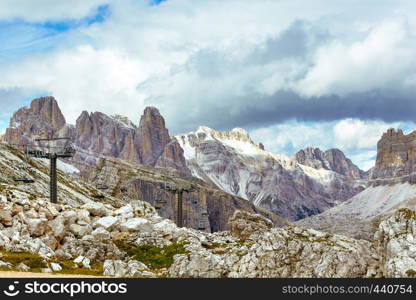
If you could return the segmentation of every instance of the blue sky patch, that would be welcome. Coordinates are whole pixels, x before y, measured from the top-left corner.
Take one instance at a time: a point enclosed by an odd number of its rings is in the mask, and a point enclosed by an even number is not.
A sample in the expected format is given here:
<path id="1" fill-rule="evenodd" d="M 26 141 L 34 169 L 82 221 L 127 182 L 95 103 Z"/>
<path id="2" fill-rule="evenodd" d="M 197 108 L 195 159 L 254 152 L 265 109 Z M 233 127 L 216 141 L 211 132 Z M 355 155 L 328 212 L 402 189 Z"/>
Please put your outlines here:
<path id="1" fill-rule="evenodd" d="M 93 15 L 80 20 L 69 20 L 58 22 L 47 22 L 41 25 L 46 28 L 52 30 L 56 32 L 64 32 L 69 30 L 78 28 L 84 26 L 89 26 L 97 23 L 101 23 L 105 21 L 110 15 L 110 5 L 103 5 L 98 7 Z"/>
<path id="2" fill-rule="evenodd" d="M 160 5 L 158 4 L 168 1 L 166 0 L 151 0 L 151 5 Z"/>

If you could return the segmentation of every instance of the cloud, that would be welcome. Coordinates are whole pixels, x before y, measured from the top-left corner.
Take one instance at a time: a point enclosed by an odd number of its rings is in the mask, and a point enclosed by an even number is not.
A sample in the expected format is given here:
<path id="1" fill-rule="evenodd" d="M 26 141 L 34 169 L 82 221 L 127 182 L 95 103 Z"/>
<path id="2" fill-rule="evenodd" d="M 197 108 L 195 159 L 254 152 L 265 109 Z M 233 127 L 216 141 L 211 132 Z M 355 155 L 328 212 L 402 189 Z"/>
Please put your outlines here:
<path id="1" fill-rule="evenodd" d="M 335 140 L 335 145 L 342 149 L 349 150 L 353 150 L 365 148 L 365 149 L 374 148 L 380 138 L 382 133 L 386 131 L 390 128 L 398 128 L 400 125 L 400 123 L 391 123 L 389 124 L 381 122 L 365 122 L 361 120 L 353 119 L 345 119 L 337 122 L 333 128 L 333 132 Z"/>
<path id="2" fill-rule="evenodd" d="M 136 88 L 136 82 L 142 76 L 140 63 L 114 51 L 97 50 L 87 45 L 56 53 L 37 60 L 29 60 L 25 63 L 13 69 L 10 73 L 3 77 L 1 81 L 13 86 L 27 82 L 29 87 L 44 91 L 56 97 L 69 122 L 74 123 L 82 110 L 94 111 L 98 109 L 111 113 L 124 113 L 130 109 L 137 119 L 140 111 L 143 106 Z"/>
<path id="3" fill-rule="evenodd" d="M 80 19 L 88 16 L 93 13 L 101 5 L 107 4 L 110 1 L 102 0 L 87 0 L 89 1 L 81 0 L 62 1 L 48 0 L 39 0 L 35 1 L 29 0 L 2 0 L 0 3 L 0 19 L 5 20 L 12 20 L 19 19 L 31 22 L 43 22 L 57 20 L 61 20 Z"/>
<path id="4" fill-rule="evenodd" d="M 96 110 L 111 114 L 116 113 L 124 114 L 137 122 L 144 105 L 155 105 L 159 107 L 172 133 L 178 133 L 193 130 L 200 125 L 206 125 L 219 129 L 242 127 L 264 135 L 272 149 L 289 152 L 309 145 L 320 145 L 325 148 L 337 146 L 346 148 L 351 155 L 359 155 L 353 151 L 371 151 L 367 137 L 379 132 L 386 123 L 412 124 L 415 114 L 416 62 L 413 54 L 415 47 L 416 5 L 413 1 L 345 0 L 307 1 L 301 0 L 259 1 L 237 0 L 169 0 L 155 6 L 149 1 L 129 0 L 57 1 L 7 1 L 0 2 L 0 22 L 12 24 L 13 32 L 4 31 L 1 36 L 9 45 L 0 48 L 0 87 L 40 91 L 54 95 L 58 100 L 68 120 L 73 123 L 82 110 Z M 108 7 L 108 16 L 99 22 L 84 22 L 67 30 L 59 31 L 59 24 L 72 20 L 94 19 L 102 6 Z M 290 125 L 296 130 L 309 134 L 292 137 L 280 133 L 278 141 L 273 138 L 270 127 L 291 133 Z M 350 135 L 335 134 L 334 129 L 347 130 Z M 51 30 L 58 30 L 60 37 L 49 36 Z M 332 133 L 331 137 L 325 137 L 328 130 Z M 25 55 L 12 55 L 20 52 Z"/>
<path id="5" fill-rule="evenodd" d="M 416 37 L 414 33 L 414 28 L 407 23 L 405 19 L 400 18 L 380 23 L 366 33 L 362 39 L 351 41 L 346 41 L 335 39 L 329 43 L 318 48 L 314 60 L 314 66 L 308 70 L 305 78 L 296 83 L 296 88 L 303 96 L 319 96 L 331 94 L 344 95 L 372 90 L 380 88 L 397 88 L 403 86 L 408 78 L 415 75 L 416 60 L 413 50 L 416 46 Z"/>

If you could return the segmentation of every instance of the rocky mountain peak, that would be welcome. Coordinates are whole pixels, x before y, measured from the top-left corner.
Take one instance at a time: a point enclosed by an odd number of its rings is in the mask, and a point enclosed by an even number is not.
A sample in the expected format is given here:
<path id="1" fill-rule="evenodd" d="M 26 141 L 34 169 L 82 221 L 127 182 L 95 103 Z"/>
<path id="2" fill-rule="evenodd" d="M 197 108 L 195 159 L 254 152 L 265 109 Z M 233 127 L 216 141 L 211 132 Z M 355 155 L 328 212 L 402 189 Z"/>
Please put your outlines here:
<path id="1" fill-rule="evenodd" d="M 294 155 L 293 159 L 300 164 L 308 166 L 317 169 L 323 169 L 330 170 L 353 179 L 359 179 L 365 177 L 365 172 L 361 170 L 348 159 L 342 151 L 338 149 L 329 149 L 324 152 L 318 148 L 309 147 L 299 151 Z"/>
<path id="2" fill-rule="evenodd" d="M 235 128 L 230 131 L 230 137 L 232 137 L 237 140 L 244 141 L 252 142 L 252 141 L 247 131 L 241 128 Z"/>
<path id="3" fill-rule="evenodd" d="M 139 154 L 141 159 L 144 164 L 149 165 L 156 165 L 157 159 L 161 156 L 166 145 L 170 143 L 171 139 L 167 128 L 166 128 L 164 119 L 159 112 L 158 108 L 152 107 L 146 107 L 142 116 L 141 117 L 139 126 L 136 132 L 138 141 L 139 141 L 138 148 Z"/>
<path id="4" fill-rule="evenodd" d="M 416 130 L 406 135 L 405 135 L 401 129 L 396 130 L 390 127 L 382 136 L 377 145 L 377 156 L 375 168 L 373 170 L 372 175 L 372 179 L 390 178 L 403 176 L 407 176 L 414 172 L 416 165 Z"/>
<path id="5" fill-rule="evenodd" d="M 159 111 L 156 107 L 148 106 L 150 107 L 146 107 L 140 120 L 140 124 L 143 124 L 150 123 L 160 128 L 165 128 L 165 121 Z"/>
<path id="6" fill-rule="evenodd" d="M 4 140 L 9 143 L 14 144 L 28 143 L 33 137 L 46 137 L 55 135 L 65 127 L 66 123 L 65 119 L 54 97 L 42 97 L 33 100 L 29 107 L 20 108 L 17 112 L 14 113 L 10 121 L 10 126 L 6 131 Z"/>
<path id="7" fill-rule="evenodd" d="M 110 116 L 114 119 L 120 122 L 126 126 L 128 127 L 135 128 L 136 128 L 136 126 L 128 117 L 118 114 L 114 114 L 116 115 Z"/>
<path id="8" fill-rule="evenodd" d="M 329 169 L 329 165 L 327 163 L 324 158 L 324 153 L 318 148 L 308 147 L 299 151 L 294 155 L 294 159 L 299 163 L 316 169 Z"/>
<path id="9" fill-rule="evenodd" d="M 195 136 L 200 140 L 209 140 L 214 139 L 225 142 L 229 141 L 230 142 L 234 141 L 247 143 L 260 149 L 261 150 L 265 150 L 261 148 L 260 144 L 255 144 L 252 140 L 247 131 L 241 128 L 235 128 L 229 131 L 218 131 L 206 126 L 199 126 L 196 132 L 192 132 L 187 135 Z"/>
<path id="10" fill-rule="evenodd" d="M 109 116 L 101 112 L 91 112 L 83 111 L 77 119 L 75 126 L 67 124 L 56 100 L 52 97 L 43 97 L 34 99 L 28 108 L 21 108 L 14 114 L 10 121 L 10 125 L 5 134 L 4 141 L 13 144 L 19 144 L 28 143 L 36 137 L 58 136 L 67 136 L 71 137 L 75 146 L 92 154 L 77 154 L 73 161 L 78 161 L 82 165 L 87 161 L 92 164 L 97 160 L 91 155 L 98 154 L 124 159 L 131 162 L 153 166 L 168 167 L 177 169 L 183 172 L 189 173 L 183 155 L 183 151 L 175 139 L 170 137 L 163 118 L 156 107 L 147 107 L 141 117 L 139 127 L 126 117 L 121 115 Z"/>

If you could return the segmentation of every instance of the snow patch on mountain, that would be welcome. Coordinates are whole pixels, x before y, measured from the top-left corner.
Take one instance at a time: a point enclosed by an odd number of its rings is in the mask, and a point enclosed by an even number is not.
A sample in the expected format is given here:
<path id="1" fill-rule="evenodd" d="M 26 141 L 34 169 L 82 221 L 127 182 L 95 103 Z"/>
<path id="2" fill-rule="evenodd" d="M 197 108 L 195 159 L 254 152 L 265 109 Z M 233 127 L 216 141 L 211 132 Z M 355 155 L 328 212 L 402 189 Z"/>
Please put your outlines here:
<path id="1" fill-rule="evenodd" d="M 332 171 L 331 171 L 324 169 L 317 169 L 299 164 L 300 169 L 308 176 L 311 178 L 324 185 L 327 185 L 334 181 L 338 174 Z"/>

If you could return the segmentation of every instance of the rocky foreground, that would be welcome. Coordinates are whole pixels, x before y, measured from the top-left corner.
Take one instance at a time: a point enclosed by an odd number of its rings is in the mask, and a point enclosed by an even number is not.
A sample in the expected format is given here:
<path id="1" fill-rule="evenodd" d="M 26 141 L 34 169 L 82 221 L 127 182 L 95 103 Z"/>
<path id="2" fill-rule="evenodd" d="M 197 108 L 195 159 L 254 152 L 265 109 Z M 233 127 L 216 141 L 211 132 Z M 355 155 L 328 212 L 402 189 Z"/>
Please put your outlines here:
<path id="1" fill-rule="evenodd" d="M 0 198 L 0 246 L 3 250 L 0 265 L 1 269 L 50 272 L 64 272 L 85 274 L 94 269 L 95 275 L 145 277 L 370 277 L 416 277 L 416 212 L 405 209 L 399 210 L 390 218 L 382 222 L 376 234 L 374 243 L 326 233 L 291 225 L 284 228 L 273 228 L 272 222 L 259 215 L 237 211 L 230 220 L 230 231 L 213 233 L 208 233 L 186 228 L 179 228 L 171 221 L 160 217 L 152 206 L 142 201 L 134 201 L 120 208 L 115 208 L 110 205 L 92 201 L 79 206 L 52 204 L 43 200 L 32 200 L 25 198 L 24 194 L 9 190 Z M 23 257 L 32 253 L 32 259 L 25 260 L 11 259 L 20 253 Z M 29 266 L 34 261 L 39 263 L 35 266 Z"/>

